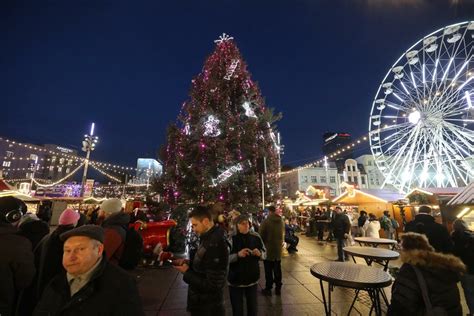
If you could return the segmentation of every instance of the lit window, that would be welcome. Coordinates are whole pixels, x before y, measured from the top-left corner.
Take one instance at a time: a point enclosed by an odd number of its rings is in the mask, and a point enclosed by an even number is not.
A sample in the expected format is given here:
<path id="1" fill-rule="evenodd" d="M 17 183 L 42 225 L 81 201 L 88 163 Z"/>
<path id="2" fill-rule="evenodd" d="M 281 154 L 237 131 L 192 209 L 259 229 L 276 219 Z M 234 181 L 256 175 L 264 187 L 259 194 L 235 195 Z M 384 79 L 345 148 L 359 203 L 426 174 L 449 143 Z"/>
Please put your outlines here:
<path id="1" fill-rule="evenodd" d="M 70 173 L 70 168 L 67 168 L 66 171 L 66 173 Z"/>
<path id="2" fill-rule="evenodd" d="M 35 154 L 30 154 L 30 160 L 34 160 L 34 161 L 38 159 L 38 156 Z"/>
<path id="3" fill-rule="evenodd" d="M 10 158 L 14 156 L 14 152 L 10 151 L 6 151 L 6 157 Z"/>
<path id="4" fill-rule="evenodd" d="M 3 167 L 10 167 L 11 163 L 11 161 L 3 161 Z"/>
<path id="5" fill-rule="evenodd" d="M 60 158 L 59 161 L 60 164 L 64 164 L 64 158 Z"/>
<path id="6" fill-rule="evenodd" d="M 60 172 L 62 172 L 62 167 L 59 166 L 57 171 Z"/>

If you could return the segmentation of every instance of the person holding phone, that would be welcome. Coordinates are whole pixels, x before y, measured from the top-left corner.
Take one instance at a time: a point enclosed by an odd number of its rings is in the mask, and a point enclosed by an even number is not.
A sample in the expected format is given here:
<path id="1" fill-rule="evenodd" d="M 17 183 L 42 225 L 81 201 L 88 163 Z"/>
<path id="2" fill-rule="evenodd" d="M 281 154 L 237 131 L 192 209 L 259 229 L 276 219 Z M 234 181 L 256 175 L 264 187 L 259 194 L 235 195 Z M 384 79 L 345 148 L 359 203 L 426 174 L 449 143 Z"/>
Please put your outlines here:
<path id="1" fill-rule="evenodd" d="M 229 291 L 232 307 L 233 315 L 236 316 L 244 315 L 244 296 L 247 304 L 247 315 L 252 316 L 257 315 L 257 292 L 258 282 L 260 277 L 259 260 L 264 259 L 266 251 L 262 240 L 259 234 L 250 230 L 250 219 L 248 215 L 242 214 L 235 219 L 234 224 L 237 227 L 236 234 L 232 236 L 231 243 L 231 249 L 229 259 L 230 264 L 228 278 Z"/>

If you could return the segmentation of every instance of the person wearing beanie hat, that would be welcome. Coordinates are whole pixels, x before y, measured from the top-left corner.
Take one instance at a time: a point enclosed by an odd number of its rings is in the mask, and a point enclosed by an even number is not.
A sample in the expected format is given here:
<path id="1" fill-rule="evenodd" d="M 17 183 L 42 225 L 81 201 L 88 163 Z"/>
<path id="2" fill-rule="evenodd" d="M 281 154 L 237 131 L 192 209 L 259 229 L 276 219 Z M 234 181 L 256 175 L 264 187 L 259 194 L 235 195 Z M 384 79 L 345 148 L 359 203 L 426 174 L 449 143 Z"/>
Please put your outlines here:
<path id="1" fill-rule="evenodd" d="M 26 205 L 20 200 L 13 197 L 0 197 L 0 281 L 0 315 L 14 315 L 20 292 L 29 286 L 33 279 L 35 274 L 35 268 L 31 242 L 26 238 L 18 234 L 18 229 L 13 225 L 17 224 L 21 217 L 26 211 Z"/>
<path id="2" fill-rule="evenodd" d="M 415 219 L 405 225 L 405 232 L 413 232 L 423 234 L 427 237 L 430 243 L 435 249 L 436 251 L 446 253 L 452 253 L 454 247 L 452 241 L 448 232 L 447 228 L 441 224 L 435 222 L 435 218 L 431 214 L 431 208 L 425 205 L 421 205 L 418 210 L 419 213 L 415 216 Z"/>
<path id="3" fill-rule="evenodd" d="M 115 213 L 120 212 L 122 209 L 122 203 L 120 199 L 116 198 L 111 198 L 102 202 L 100 206 L 100 210 L 109 215 Z"/>
<path id="4" fill-rule="evenodd" d="M 122 256 L 124 249 L 126 236 L 130 219 L 130 215 L 122 211 L 122 204 L 120 199 L 112 198 L 101 203 L 100 210 L 101 214 L 104 218 L 102 225 L 105 231 L 104 238 L 105 256 L 106 254 L 108 260 L 113 264 L 118 265 Z"/>
<path id="5" fill-rule="evenodd" d="M 266 258 L 266 250 L 263 241 L 258 233 L 250 231 L 250 219 L 248 214 L 243 214 L 236 217 L 234 221 L 237 228 L 237 233 L 231 237 L 231 248 L 229 258 L 229 271 L 228 275 L 229 291 L 232 307 L 233 315 L 244 315 L 244 297 L 246 297 L 247 307 L 247 315 L 257 315 L 257 289 L 260 276 L 259 261 Z"/>
<path id="6" fill-rule="evenodd" d="M 33 315 L 80 315 L 144 315 L 135 281 L 127 272 L 109 263 L 104 253 L 104 228 L 94 225 L 85 225 L 70 230 L 60 235 L 60 239 L 65 242 L 62 263 L 65 270 L 54 277 L 45 289 Z"/>
<path id="7" fill-rule="evenodd" d="M 391 303 L 388 309 L 388 315 L 431 315 L 435 313 L 427 309 L 428 302 L 424 300 L 424 294 L 426 294 L 430 304 L 445 315 L 462 315 L 462 307 L 460 301 L 460 295 L 457 284 L 462 274 L 466 271 L 466 267 L 461 260 L 453 255 L 436 252 L 425 235 L 410 232 L 404 234 L 401 238 L 401 257 L 402 265 L 392 286 L 392 290 Z M 425 293 L 422 286 L 424 283 L 427 293 Z"/>
<path id="8" fill-rule="evenodd" d="M 80 217 L 79 211 L 78 213 L 77 211 L 67 208 L 69 209 L 65 209 L 61 214 L 59 218 L 59 225 L 71 225 L 75 227 Z"/>

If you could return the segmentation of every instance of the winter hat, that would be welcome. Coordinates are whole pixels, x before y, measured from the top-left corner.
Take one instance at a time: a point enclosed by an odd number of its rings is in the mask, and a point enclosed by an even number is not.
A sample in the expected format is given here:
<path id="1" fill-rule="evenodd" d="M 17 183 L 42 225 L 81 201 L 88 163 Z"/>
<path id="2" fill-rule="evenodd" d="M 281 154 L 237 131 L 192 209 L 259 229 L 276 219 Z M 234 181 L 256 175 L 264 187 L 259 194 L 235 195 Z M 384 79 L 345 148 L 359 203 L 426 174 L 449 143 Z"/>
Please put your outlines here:
<path id="1" fill-rule="evenodd" d="M 402 249 L 406 251 L 412 250 L 416 250 L 435 251 L 433 247 L 430 244 L 426 236 L 425 235 L 411 232 L 402 235 L 401 240 Z"/>
<path id="2" fill-rule="evenodd" d="M 80 217 L 80 214 L 76 211 L 72 209 L 68 208 L 69 209 L 65 209 L 61 214 L 59 218 L 59 225 L 71 225 L 76 226 L 78 221 Z"/>
<path id="3" fill-rule="evenodd" d="M 104 230 L 101 226 L 93 225 L 85 225 L 75 228 L 74 228 L 66 232 L 61 234 L 60 237 L 61 241 L 65 241 L 69 238 L 75 236 L 85 236 L 103 243 L 104 239 Z"/>
<path id="4" fill-rule="evenodd" d="M 116 213 L 121 211 L 122 209 L 122 203 L 120 199 L 116 198 L 111 198 L 102 202 L 101 206 L 100 204 L 100 209 L 103 211 L 107 213 Z"/>

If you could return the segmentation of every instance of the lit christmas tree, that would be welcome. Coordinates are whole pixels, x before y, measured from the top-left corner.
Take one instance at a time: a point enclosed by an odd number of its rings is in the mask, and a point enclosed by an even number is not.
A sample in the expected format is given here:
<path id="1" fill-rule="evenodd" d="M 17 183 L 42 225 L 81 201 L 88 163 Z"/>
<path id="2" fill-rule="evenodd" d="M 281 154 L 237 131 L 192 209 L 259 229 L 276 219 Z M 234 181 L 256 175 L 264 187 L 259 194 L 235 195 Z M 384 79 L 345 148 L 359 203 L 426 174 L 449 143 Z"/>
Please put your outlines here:
<path id="1" fill-rule="evenodd" d="M 242 57 L 232 38 L 224 34 L 216 42 L 215 51 L 208 57 L 200 74 L 192 80 L 190 99 L 184 103 L 176 124 L 169 126 L 167 143 L 162 153 L 162 158 L 165 165 L 165 172 L 158 184 L 165 199 L 171 205 L 181 203 L 188 204 L 222 202 L 228 206 L 248 211 L 255 211 L 261 203 L 261 177 L 257 169 L 257 161 L 261 158 L 266 157 L 267 173 L 265 177 L 265 195 L 268 202 L 277 196 L 277 182 L 279 163 L 279 146 L 274 124 L 281 115 L 275 116 L 272 110 L 266 107 L 257 84 L 253 82 Z"/>

